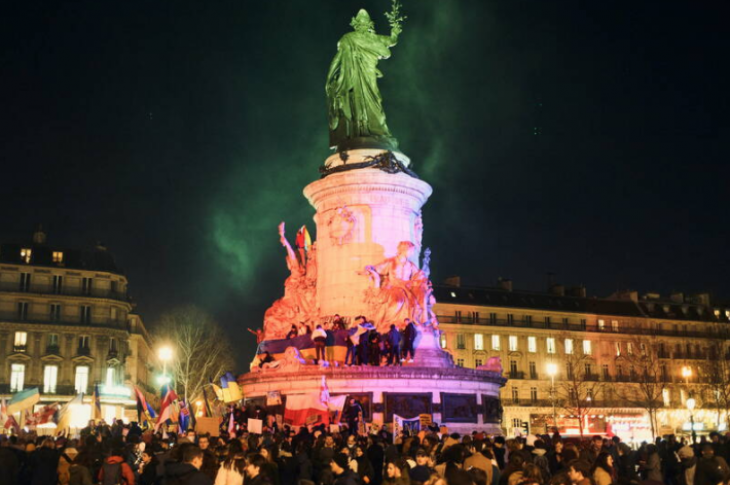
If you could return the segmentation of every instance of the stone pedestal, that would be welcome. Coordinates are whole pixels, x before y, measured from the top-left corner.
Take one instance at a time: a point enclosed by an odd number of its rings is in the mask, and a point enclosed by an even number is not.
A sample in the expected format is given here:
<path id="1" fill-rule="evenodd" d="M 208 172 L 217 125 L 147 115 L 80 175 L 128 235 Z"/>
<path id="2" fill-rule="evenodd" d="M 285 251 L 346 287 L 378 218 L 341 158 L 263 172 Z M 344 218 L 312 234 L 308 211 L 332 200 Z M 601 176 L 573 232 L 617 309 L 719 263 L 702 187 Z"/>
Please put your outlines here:
<path id="1" fill-rule="evenodd" d="M 379 263 L 385 259 L 396 255 L 398 243 L 410 240 L 416 247 L 412 261 L 419 266 L 423 226 L 421 208 L 433 191 L 429 184 L 403 173 L 387 173 L 375 168 L 365 168 L 333 174 L 310 184 L 304 190 L 304 195 L 316 210 L 315 221 L 317 229 L 317 299 L 322 318 L 336 314 L 351 317 L 366 313 L 367 309 L 363 298 L 364 292 L 371 282 L 364 272 L 365 266 Z M 348 152 L 346 161 L 340 154 L 332 155 L 324 164 L 329 167 L 350 163 L 358 163 L 383 151 L 363 149 Z M 407 166 L 410 162 L 403 154 L 395 153 L 397 159 Z"/>

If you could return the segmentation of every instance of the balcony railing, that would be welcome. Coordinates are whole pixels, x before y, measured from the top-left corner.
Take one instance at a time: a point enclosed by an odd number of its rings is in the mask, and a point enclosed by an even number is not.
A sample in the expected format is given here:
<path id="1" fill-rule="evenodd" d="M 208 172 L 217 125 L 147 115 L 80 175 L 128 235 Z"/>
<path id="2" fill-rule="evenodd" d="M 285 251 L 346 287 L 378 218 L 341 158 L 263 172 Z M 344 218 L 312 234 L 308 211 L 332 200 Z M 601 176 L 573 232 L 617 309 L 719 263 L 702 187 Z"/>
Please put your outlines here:
<path id="1" fill-rule="evenodd" d="M 76 353 L 77 356 L 90 356 L 91 354 L 91 349 L 88 347 L 78 347 Z"/>
<path id="2" fill-rule="evenodd" d="M 92 288 L 89 290 L 85 290 L 81 287 L 68 287 L 64 286 L 59 289 L 51 285 L 31 284 L 29 288 L 21 288 L 18 283 L 2 283 L 0 286 L 0 291 L 8 292 L 31 293 L 49 295 L 74 296 L 111 299 L 128 302 L 129 298 L 125 292 L 115 291 L 111 289 L 104 289 Z"/>
<path id="3" fill-rule="evenodd" d="M 86 326 L 100 326 L 123 329 L 127 328 L 127 321 L 119 318 L 114 319 L 110 318 L 104 318 L 92 317 L 91 323 L 83 323 L 80 316 L 70 317 L 65 316 L 59 319 L 51 318 L 50 313 L 33 313 L 29 314 L 24 317 L 20 317 L 17 312 L 0 312 L 0 321 L 17 323 L 40 324 L 60 324 Z"/>
<path id="4" fill-rule="evenodd" d="M 510 371 L 509 374 L 509 378 L 512 379 L 525 379 L 525 373 L 521 371 Z"/>
<path id="5" fill-rule="evenodd" d="M 447 324 L 478 325 L 488 327 L 507 327 L 558 330 L 578 332 L 590 332 L 612 334 L 650 335 L 683 337 L 706 338 L 728 337 L 728 332 L 713 332 L 703 331 L 662 329 L 635 325 L 621 325 L 617 328 L 607 327 L 600 327 L 596 325 L 584 325 L 576 323 L 548 322 L 533 320 L 520 320 L 516 319 L 508 320 L 503 319 L 493 320 L 487 320 L 481 319 L 477 321 L 469 315 L 463 315 L 459 317 L 451 315 L 437 317 L 440 323 Z"/>
<path id="6" fill-rule="evenodd" d="M 13 348 L 13 352 L 16 353 L 23 353 L 27 352 L 27 345 L 14 345 Z"/>

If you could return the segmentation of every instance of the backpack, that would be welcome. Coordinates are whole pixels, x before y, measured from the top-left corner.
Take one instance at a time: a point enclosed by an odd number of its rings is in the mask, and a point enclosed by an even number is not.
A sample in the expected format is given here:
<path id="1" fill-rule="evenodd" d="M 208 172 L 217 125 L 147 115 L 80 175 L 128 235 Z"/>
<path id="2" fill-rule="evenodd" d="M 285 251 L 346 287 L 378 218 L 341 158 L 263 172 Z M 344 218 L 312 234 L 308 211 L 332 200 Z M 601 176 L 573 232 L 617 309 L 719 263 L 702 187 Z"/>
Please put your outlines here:
<path id="1" fill-rule="evenodd" d="M 113 464 L 109 463 L 105 463 L 102 465 L 103 475 L 104 477 L 100 485 L 122 485 L 122 462 Z"/>

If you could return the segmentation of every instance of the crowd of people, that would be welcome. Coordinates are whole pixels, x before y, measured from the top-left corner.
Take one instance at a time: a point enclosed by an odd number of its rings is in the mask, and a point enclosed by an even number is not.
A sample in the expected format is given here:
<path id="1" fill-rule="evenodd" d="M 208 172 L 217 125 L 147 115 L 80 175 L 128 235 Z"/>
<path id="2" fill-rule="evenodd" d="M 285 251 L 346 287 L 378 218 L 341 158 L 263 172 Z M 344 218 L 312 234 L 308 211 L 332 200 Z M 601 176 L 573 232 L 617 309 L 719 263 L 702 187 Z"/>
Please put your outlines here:
<path id="1" fill-rule="evenodd" d="M 334 357 L 335 331 L 342 330 L 349 330 L 346 342 L 347 349 L 344 365 L 349 366 L 357 365 L 372 366 L 395 366 L 414 362 L 415 352 L 414 348 L 418 331 L 414 323 L 409 318 L 405 319 L 400 327 L 392 323 L 388 331 L 381 333 L 375 327 L 365 316 L 359 316 L 355 318 L 352 327 L 348 327 L 344 320 L 339 315 L 335 315 L 332 321 L 317 325 L 313 328 L 306 324 L 292 325 L 286 339 L 293 339 L 308 334 L 314 344 L 315 352 L 314 365 L 326 362 L 330 365 L 338 365 Z M 259 362 L 259 367 L 274 360 L 266 351 Z M 257 336 L 257 342 L 261 343 L 264 339 L 262 330 L 247 330 Z"/>
<path id="2" fill-rule="evenodd" d="M 562 438 L 558 434 L 506 439 L 500 436 L 492 437 L 476 431 L 466 435 L 441 433 L 434 427 L 412 434 L 404 431 L 394 439 L 388 428 L 375 425 L 355 433 L 330 433 L 324 427 L 265 429 L 262 434 L 249 434 L 244 428 L 229 438 L 198 435 L 191 430 L 180 436 L 143 431 L 134 423 L 126 425 L 119 421 L 112 425 L 90 423 L 75 439 L 38 437 L 31 434 L 21 437 L 0 435 L 0 485 L 386 485 L 671 485 L 726 485 L 730 477 L 727 461 L 730 456 L 730 435 L 723 437 L 716 433 L 694 445 L 678 441 L 672 436 L 633 449 L 619 439 L 596 436 L 590 439 Z"/>

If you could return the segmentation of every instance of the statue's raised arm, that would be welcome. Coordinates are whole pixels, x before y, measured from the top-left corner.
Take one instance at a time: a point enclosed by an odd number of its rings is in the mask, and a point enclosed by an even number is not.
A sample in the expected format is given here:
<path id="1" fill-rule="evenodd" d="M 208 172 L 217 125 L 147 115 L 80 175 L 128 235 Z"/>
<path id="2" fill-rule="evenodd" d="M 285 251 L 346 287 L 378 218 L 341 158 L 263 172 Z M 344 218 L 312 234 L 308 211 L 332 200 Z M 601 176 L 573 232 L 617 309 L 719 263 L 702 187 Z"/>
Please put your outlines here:
<path id="1" fill-rule="evenodd" d="M 344 35 L 338 43 L 338 51 L 331 63 L 327 78 L 326 89 L 330 135 L 330 147 L 343 151 L 358 148 L 374 148 L 397 149 L 397 141 L 391 134 L 387 126 L 377 81 L 382 75 L 377 66 L 378 60 L 390 58 L 390 49 L 396 42 L 402 30 L 402 23 L 405 18 L 400 11 L 400 2 L 393 0 L 392 11 L 386 14 L 391 29 L 390 36 L 376 35 L 373 21 L 366 10 L 361 9 L 351 22 L 354 31 Z"/>

